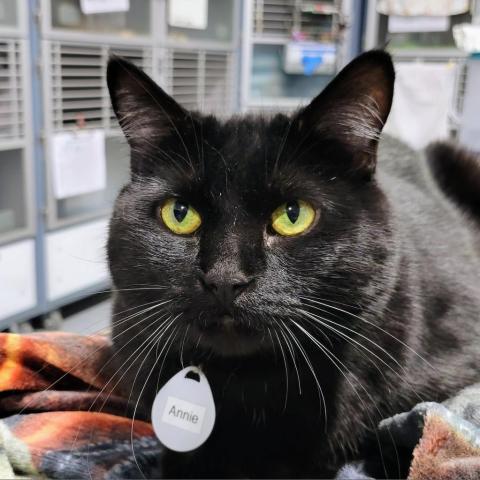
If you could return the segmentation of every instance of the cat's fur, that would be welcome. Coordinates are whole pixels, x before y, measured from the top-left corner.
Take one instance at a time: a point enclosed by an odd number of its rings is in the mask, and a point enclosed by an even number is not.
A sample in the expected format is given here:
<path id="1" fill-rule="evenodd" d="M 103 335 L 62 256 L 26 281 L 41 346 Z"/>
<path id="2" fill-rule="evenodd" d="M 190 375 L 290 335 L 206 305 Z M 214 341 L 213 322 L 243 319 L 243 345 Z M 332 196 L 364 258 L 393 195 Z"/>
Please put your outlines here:
<path id="1" fill-rule="evenodd" d="M 123 385 L 140 405 L 135 415 L 147 417 L 158 388 L 186 364 L 201 364 L 212 387 L 217 409 L 216 425 L 209 440 L 193 453 L 166 452 L 160 461 L 164 476 L 280 477 L 331 476 L 345 460 L 355 458 L 368 445 L 377 445 L 373 428 L 382 417 L 408 409 L 420 400 L 440 400 L 480 378 L 480 271 L 478 207 L 471 207 L 480 188 L 470 173 L 479 167 L 474 158 L 457 170 L 456 184 L 461 190 L 463 175 L 470 183 L 470 198 L 441 189 L 449 184 L 443 173 L 442 157 L 452 169 L 458 153 L 447 145 L 431 149 L 428 161 L 393 139 L 382 140 L 377 151 L 379 134 L 390 110 L 395 75 L 389 55 L 375 50 L 361 56 L 348 65 L 312 103 L 293 116 L 239 116 L 227 120 L 185 111 L 139 70 L 120 58 L 111 59 L 108 70 L 108 83 L 115 111 L 131 147 L 132 181 L 120 192 L 111 222 L 108 255 L 115 292 L 113 335 Z M 283 202 L 294 199 L 308 200 L 317 210 L 316 222 L 306 233 L 290 238 L 275 234 L 269 225 L 271 213 Z M 169 197 L 179 197 L 192 204 L 202 215 L 202 227 L 192 236 L 176 236 L 163 225 L 156 210 Z M 219 282 L 241 277 L 251 282 L 233 303 L 233 323 L 198 277 L 211 272 Z M 160 339 L 155 341 L 162 320 L 174 320 Z M 141 314 L 141 307 L 146 308 L 161 300 L 169 302 Z M 293 332 L 304 350 L 307 360 L 287 330 Z M 399 476 L 396 462 L 387 474 Z M 319 395 L 312 368 L 324 394 Z M 320 328 L 312 315 L 325 319 Z M 393 454 L 384 444 L 385 459 Z M 324 345 L 318 348 L 308 333 Z"/>

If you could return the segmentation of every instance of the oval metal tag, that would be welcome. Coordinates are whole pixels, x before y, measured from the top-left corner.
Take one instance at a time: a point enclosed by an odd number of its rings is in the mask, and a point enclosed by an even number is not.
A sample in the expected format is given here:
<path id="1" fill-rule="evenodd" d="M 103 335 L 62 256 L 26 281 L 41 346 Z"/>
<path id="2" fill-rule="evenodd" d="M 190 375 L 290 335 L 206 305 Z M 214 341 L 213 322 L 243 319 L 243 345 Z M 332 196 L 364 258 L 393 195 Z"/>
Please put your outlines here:
<path id="1" fill-rule="evenodd" d="M 198 367 L 187 367 L 179 372 L 168 381 L 157 394 L 152 407 L 152 423 L 155 434 L 164 446 L 172 450 L 180 452 L 186 452 L 196 449 L 206 441 L 212 432 L 216 415 L 214 401 L 210 386 L 206 377 Z"/>

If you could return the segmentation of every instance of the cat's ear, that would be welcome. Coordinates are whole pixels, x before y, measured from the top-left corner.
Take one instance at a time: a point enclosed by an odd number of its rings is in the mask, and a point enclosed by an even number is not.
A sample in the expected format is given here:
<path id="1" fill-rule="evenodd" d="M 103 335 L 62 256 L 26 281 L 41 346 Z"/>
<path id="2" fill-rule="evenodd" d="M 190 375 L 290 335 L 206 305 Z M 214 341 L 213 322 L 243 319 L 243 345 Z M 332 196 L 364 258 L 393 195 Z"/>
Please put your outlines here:
<path id="1" fill-rule="evenodd" d="M 141 145 L 171 134 L 177 129 L 177 124 L 183 120 L 188 114 L 175 100 L 166 93 L 144 72 L 128 61 L 120 57 L 112 56 L 109 61 L 107 71 L 107 82 L 113 108 L 120 125 L 127 139 L 131 146 Z"/>
<path id="2" fill-rule="evenodd" d="M 297 118 L 299 129 L 313 144 L 317 141 L 323 144 L 333 143 L 339 148 L 346 152 L 342 167 L 366 177 L 371 176 L 375 170 L 377 146 L 380 134 L 391 108 L 395 73 L 390 55 L 384 51 L 374 50 L 360 55 L 345 67 L 310 104 L 301 111 Z"/>

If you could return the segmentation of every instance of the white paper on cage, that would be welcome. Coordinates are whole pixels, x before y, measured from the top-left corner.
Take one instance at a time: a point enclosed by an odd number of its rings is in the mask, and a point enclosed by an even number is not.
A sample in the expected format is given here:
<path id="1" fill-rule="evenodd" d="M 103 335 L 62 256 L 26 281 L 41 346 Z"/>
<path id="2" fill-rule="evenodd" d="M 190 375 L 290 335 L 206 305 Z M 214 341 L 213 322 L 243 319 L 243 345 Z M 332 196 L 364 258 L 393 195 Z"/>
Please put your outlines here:
<path id="1" fill-rule="evenodd" d="M 377 4 L 377 11 L 382 14 L 387 15 L 416 16 L 448 16 L 455 15 L 467 12 L 470 7 L 470 0 L 379 0 Z"/>
<path id="2" fill-rule="evenodd" d="M 121 12 L 125 12 L 129 11 L 130 7 L 130 0 L 80 0 L 80 6 L 83 14 L 87 15 L 92 14 L 106 13 Z"/>
<path id="3" fill-rule="evenodd" d="M 106 169 L 105 134 L 101 129 L 91 131 L 67 132 L 56 133 L 51 140 L 51 158 L 53 185 L 54 198 L 61 199 L 102 190 L 106 188 Z"/>
<path id="4" fill-rule="evenodd" d="M 208 0 L 169 0 L 168 7 L 168 22 L 170 26 L 174 27 L 196 29 L 206 29 L 208 22 Z"/>
<path id="5" fill-rule="evenodd" d="M 457 48 L 470 53 L 480 52 L 480 25 L 476 24 L 465 24 L 460 24 L 454 25 L 452 29 L 454 38 Z"/>
<path id="6" fill-rule="evenodd" d="M 394 15 L 388 17 L 388 31 L 394 33 L 419 32 L 439 32 L 448 31 L 450 26 L 450 19 L 446 16 L 398 16 Z"/>
<path id="7" fill-rule="evenodd" d="M 385 126 L 384 131 L 402 140 L 415 149 L 423 149 L 429 142 L 449 138 L 449 118 L 451 113 L 454 93 L 456 68 L 454 64 L 443 63 L 399 62 L 395 64 L 396 78 L 392 108 Z"/>

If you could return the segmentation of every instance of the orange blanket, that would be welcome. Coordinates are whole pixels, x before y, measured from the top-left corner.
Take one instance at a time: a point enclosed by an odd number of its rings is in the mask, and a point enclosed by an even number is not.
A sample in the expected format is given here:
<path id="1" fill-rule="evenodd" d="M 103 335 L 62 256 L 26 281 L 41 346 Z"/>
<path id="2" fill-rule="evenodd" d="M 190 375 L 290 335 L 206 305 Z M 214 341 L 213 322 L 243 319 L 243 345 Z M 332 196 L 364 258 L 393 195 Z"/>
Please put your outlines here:
<path id="1" fill-rule="evenodd" d="M 157 440 L 149 423 L 131 417 L 132 408 L 121 391 L 112 391 L 116 381 L 112 380 L 114 371 L 109 340 L 101 336 L 90 337 L 61 333 L 40 333 L 30 335 L 0 334 L 0 414 L 3 419 L 0 424 L 0 478 L 11 478 L 15 475 L 44 475 L 51 478 L 137 478 L 144 476 L 158 477 L 160 473 L 158 469 L 162 448 Z"/>

